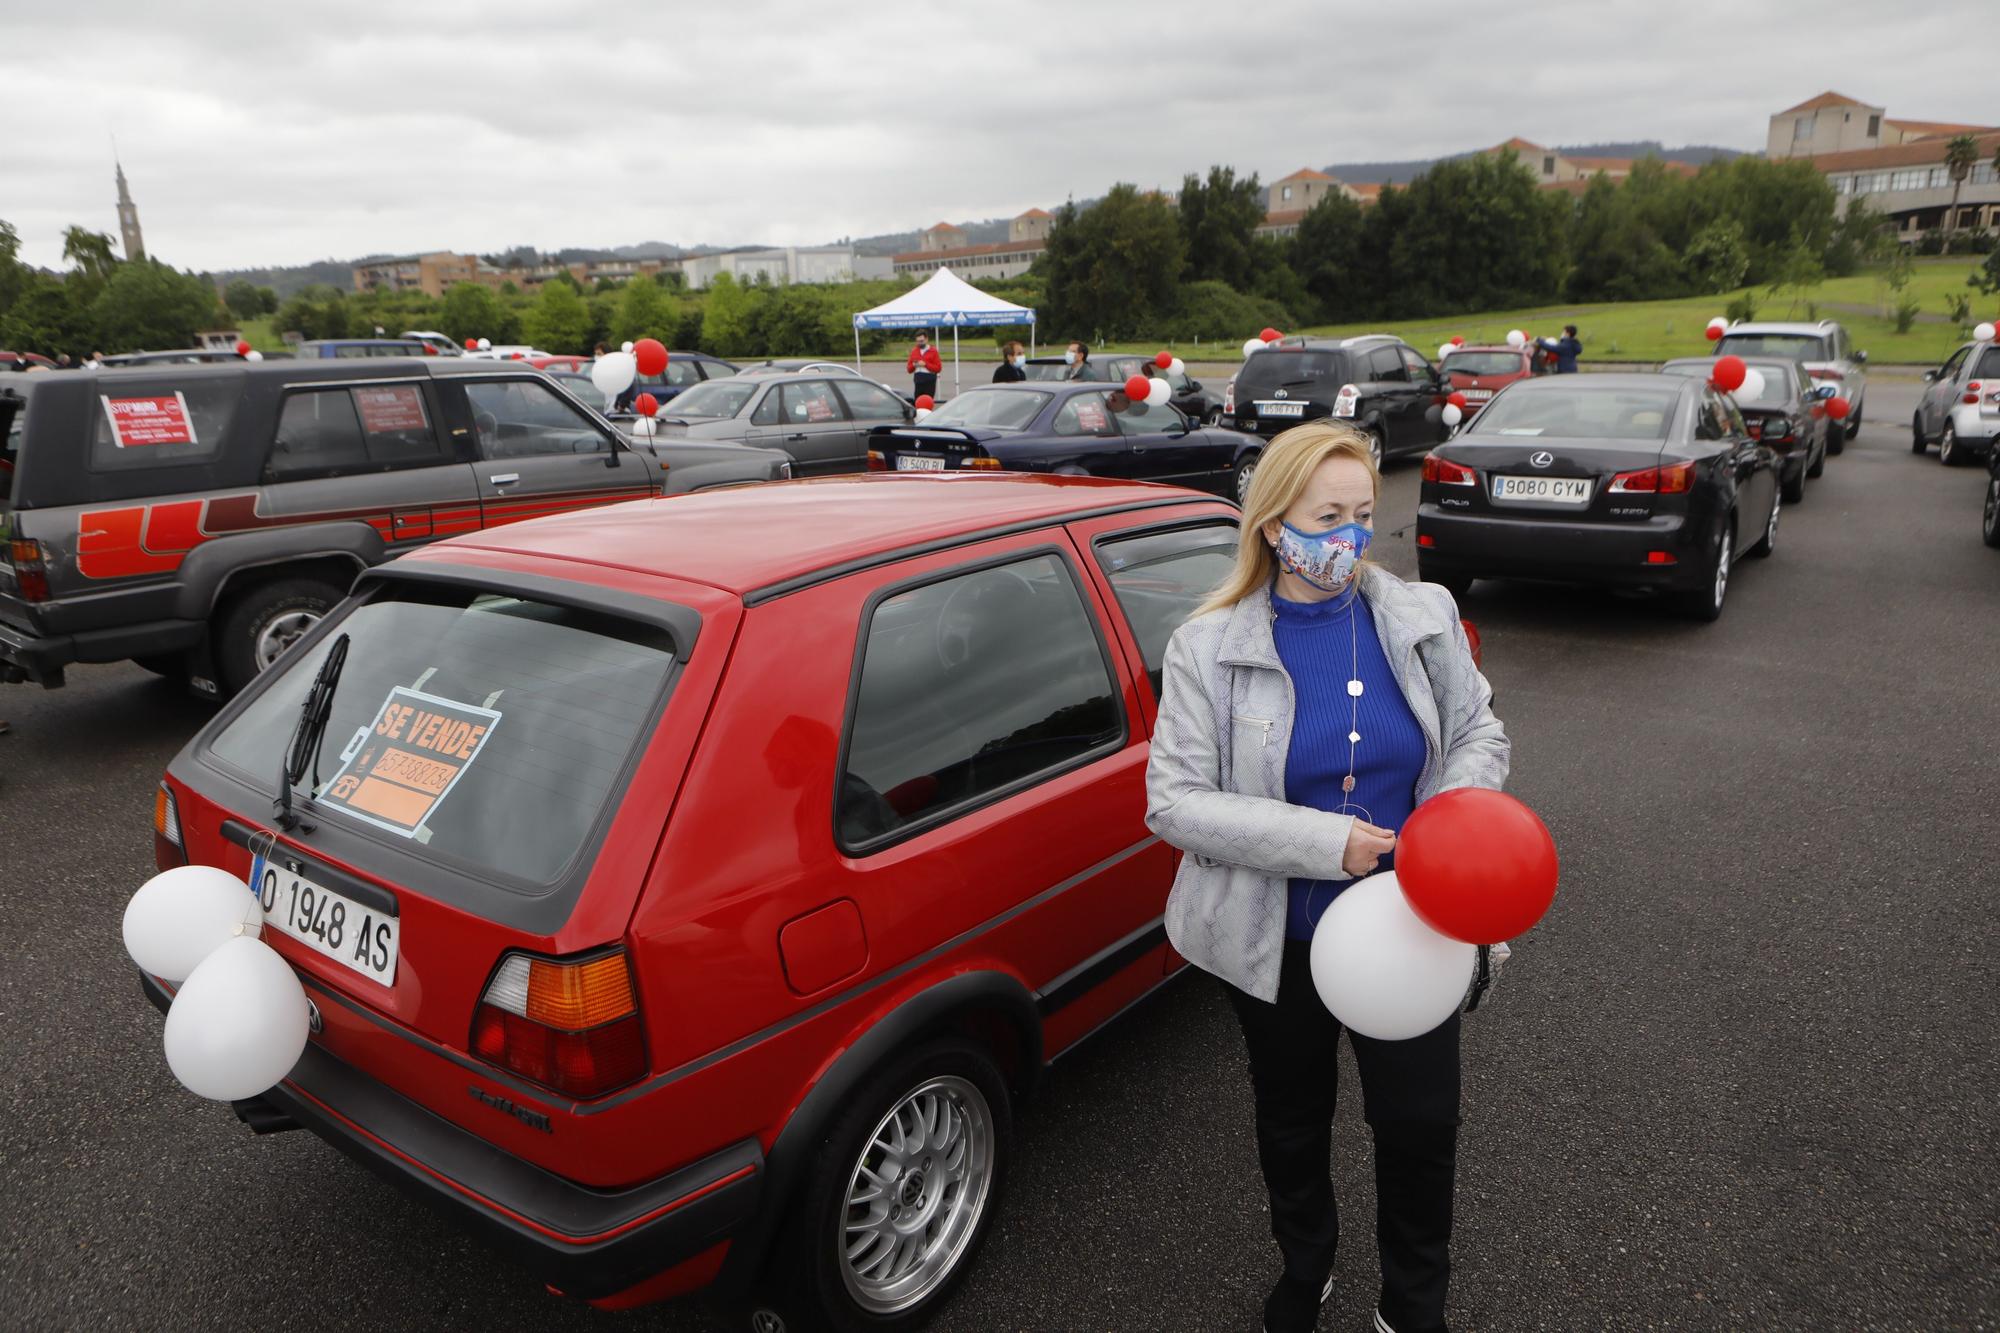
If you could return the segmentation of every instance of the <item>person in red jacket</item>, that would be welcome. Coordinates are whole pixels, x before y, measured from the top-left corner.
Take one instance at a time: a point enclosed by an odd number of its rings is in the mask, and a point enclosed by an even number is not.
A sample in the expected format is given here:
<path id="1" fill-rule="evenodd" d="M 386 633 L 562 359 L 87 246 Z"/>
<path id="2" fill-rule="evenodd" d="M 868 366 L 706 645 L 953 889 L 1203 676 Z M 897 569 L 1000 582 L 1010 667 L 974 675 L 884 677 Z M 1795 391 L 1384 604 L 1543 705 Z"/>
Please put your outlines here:
<path id="1" fill-rule="evenodd" d="M 914 345 L 906 360 L 906 370 L 913 375 L 913 398 L 929 395 L 935 398 L 938 376 L 941 371 L 941 359 L 939 353 L 930 343 L 926 334 L 919 331 Z"/>

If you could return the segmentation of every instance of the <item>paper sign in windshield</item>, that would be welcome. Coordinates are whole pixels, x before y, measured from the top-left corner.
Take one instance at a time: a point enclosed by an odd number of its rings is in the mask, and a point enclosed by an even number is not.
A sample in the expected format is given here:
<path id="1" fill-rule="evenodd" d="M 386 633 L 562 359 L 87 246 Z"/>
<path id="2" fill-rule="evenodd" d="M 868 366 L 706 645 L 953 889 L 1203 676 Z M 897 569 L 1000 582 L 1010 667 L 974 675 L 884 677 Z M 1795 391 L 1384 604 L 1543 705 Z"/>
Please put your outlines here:
<path id="1" fill-rule="evenodd" d="M 457 702 L 400 686 L 392 689 L 358 746 L 318 800 L 401 836 L 414 837 L 476 760 L 503 714 L 495 710 Z"/>
<path id="2" fill-rule="evenodd" d="M 115 447 L 124 448 L 198 443 L 183 394 L 178 391 L 169 395 L 134 397 L 100 396 L 112 431 Z"/>
<path id="3" fill-rule="evenodd" d="M 370 387 L 353 389 L 365 432 L 372 434 L 391 434 L 407 432 L 424 432 L 427 427 L 420 390 L 413 386 Z"/>

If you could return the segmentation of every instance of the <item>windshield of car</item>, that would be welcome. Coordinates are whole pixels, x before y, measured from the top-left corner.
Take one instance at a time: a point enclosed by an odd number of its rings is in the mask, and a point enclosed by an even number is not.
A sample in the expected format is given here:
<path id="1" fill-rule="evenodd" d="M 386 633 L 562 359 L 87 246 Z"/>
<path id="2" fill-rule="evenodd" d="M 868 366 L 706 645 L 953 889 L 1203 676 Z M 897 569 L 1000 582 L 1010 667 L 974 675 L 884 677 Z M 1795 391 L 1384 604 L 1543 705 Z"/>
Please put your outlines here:
<path id="1" fill-rule="evenodd" d="M 618 794 L 632 751 L 650 724 L 674 662 L 674 647 L 665 630 L 592 611 L 464 588 L 414 589 L 356 607 L 340 624 L 350 647 L 324 736 L 316 784 L 309 793 L 320 815 L 416 855 L 455 864 L 480 876 L 547 887 L 563 877 Z M 211 755 L 260 789 L 274 787 L 279 763 L 307 692 L 335 635 L 326 637 L 311 650 L 275 668 L 276 678 L 211 742 Z"/>
<path id="2" fill-rule="evenodd" d="M 675 396 L 670 405 L 672 416 L 735 417 L 757 391 L 757 383 L 738 381 L 705 382 L 689 387 Z"/>
<path id="3" fill-rule="evenodd" d="M 1330 397 L 1349 377 L 1345 357 L 1338 352 L 1318 350 L 1274 349 L 1255 352 L 1247 358 L 1237 376 L 1236 395 L 1238 401 L 1267 396 L 1279 388 L 1295 394 L 1302 390 L 1307 393 L 1320 392 Z"/>
<path id="4" fill-rule="evenodd" d="M 1750 363 L 1750 368 L 1757 370 L 1762 383 L 1755 395 L 1740 389 L 1732 395 L 1740 405 L 1772 407 L 1787 405 L 1796 395 L 1796 387 L 1793 382 L 1793 372 L 1788 371 L 1787 364 L 1763 361 Z M 1661 372 L 1679 377 L 1706 379 L 1713 373 L 1714 360 L 1709 358 L 1673 360 L 1661 366 Z"/>
<path id="5" fill-rule="evenodd" d="M 1475 376 L 1499 376 L 1519 374 L 1524 370 L 1521 354 L 1512 352 L 1488 351 L 1452 353 L 1443 364 L 1445 372 Z"/>
<path id="6" fill-rule="evenodd" d="M 1766 356 L 1814 362 L 1828 359 L 1824 339 L 1815 335 L 1780 333 L 1728 333 L 1718 342 L 1718 354 L 1733 354 L 1741 357 Z"/>
<path id="7" fill-rule="evenodd" d="M 1026 363 L 1025 369 L 1026 379 L 1030 381 L 1058 381 L 1067 378 L 1071 367 L 1059 358 L 1055 360 L 1032 360 Z"/>
<path id="8" fill-rule="evenodd" d="M 1481 436 L 1521 436 L 1551 438 L 1593 438 L 1641 441 L 1666 439 L 1679 389 L 1589 387 L 1536 383 L 1519 385 L 1497 396 L 1475 418 L 1469 432 Z"/>
<path id="9" fill-rule="evenodd" d="M 1017 430 L 1024 428 L 1037 416 L 1050 397 L 1050 393 L 1007 389 L 974 389 L 947 402 L 931 413 L 922 424 L 927 426 L 978 427 Z"/>

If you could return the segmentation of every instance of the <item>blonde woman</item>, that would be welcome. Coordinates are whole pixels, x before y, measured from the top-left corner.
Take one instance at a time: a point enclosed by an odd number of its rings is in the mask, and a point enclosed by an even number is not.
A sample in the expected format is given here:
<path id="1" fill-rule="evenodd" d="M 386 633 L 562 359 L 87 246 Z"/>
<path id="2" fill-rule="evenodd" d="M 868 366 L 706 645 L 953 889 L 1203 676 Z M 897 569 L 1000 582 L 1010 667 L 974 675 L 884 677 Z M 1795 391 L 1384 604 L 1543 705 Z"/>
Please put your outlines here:
<path id="1" fill-rule="evenodd" d="M 1172 639 L 1165 660 L 1163 696 L 1148 770 L 1149 827 L 1185 854 L 1166 909 L 1166 929 L 1179 952 L 1223 981 L 1248 1045 L 1259 1157 L 1284 1270 L 1265 1305 L 1266 1333 L 1311 1331 L 1331 1289 L 1339 1222 L 1328 1170 L 1341 1026 L 1319 1001 L 1309 972 L 1309 940 L 1320 915 L 1350 881 L 1393 867 L 1397 831 L 1420 801 L 1458 786 L 1501 787 L 1510 749 L 1449 594 L 1436 586 L 1405 582 L 1367 560 L 1380 485 L 1367 437 L 1347 425 L 1320 421 L 1283 432 L 1265 452 L 1244 505 L 1239 552 L 1231 577 Z M 1381 1285 L 1375 1327 L 1395 1333 L 1443 1331 L 1459 1100 L 1459 1017 L 1409 1041 L 1381 1041 L 1350 1033 L 1375 1146 Z"/>

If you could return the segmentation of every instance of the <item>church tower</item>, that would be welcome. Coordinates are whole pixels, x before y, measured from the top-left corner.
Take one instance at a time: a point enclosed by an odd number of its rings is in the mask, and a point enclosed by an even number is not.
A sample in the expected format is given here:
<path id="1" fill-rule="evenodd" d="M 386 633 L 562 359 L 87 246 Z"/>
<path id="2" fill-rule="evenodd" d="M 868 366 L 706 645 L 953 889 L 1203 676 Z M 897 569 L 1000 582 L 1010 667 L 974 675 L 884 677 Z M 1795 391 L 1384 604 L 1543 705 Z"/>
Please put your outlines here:
<path id="1" fill-rule="evenodd" d="M 117 164 L 116 179 L 118 194 L 117 210 L 126 260 L 136 260 L 144 258 L 144 245 L 136 205 L 131 198 L 121 164 Z"/>

